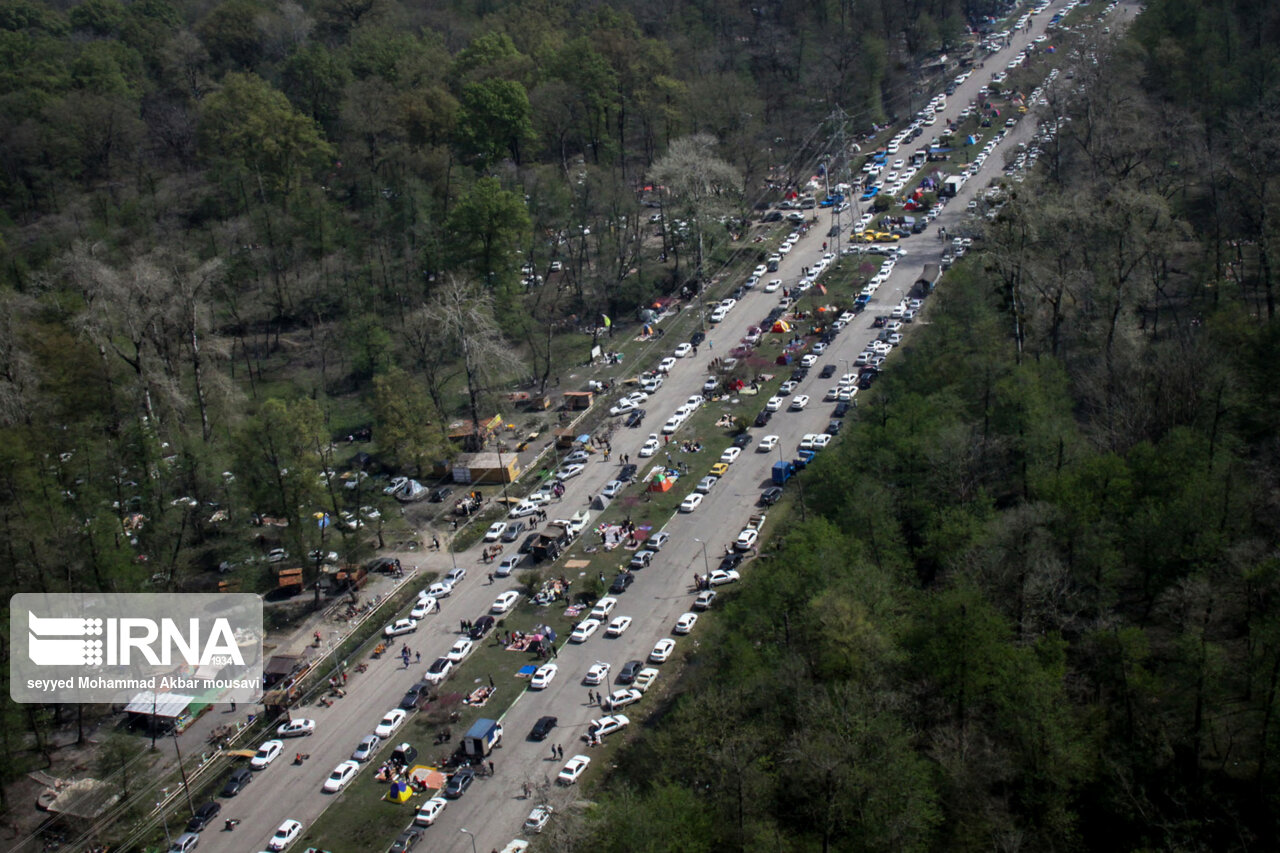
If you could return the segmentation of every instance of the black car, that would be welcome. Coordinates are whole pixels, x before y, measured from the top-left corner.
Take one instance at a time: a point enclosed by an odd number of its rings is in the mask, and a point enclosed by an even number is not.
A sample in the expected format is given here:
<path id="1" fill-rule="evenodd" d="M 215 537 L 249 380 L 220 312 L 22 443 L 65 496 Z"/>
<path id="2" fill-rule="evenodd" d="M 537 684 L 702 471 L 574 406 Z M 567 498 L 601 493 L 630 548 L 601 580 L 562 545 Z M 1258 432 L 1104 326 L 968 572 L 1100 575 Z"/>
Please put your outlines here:
<path id="1" fill-rule="evenodd" d="M 645 417 L 646 413 L 646 409 L 635 409 L 626 417 L 625 426 L 629 428 L 635 428 L 641 425 Z"/>
<path id="2" fill-rule="evenodd" d="M 469 634 L 470 639 L 475 640 L 481 640 L 493 628 L 495 621 L 492 616 L 486 615 L 478 618 L 473 624 Z"/>
<path id="3" fill-rule="evenodd" d="M 610 593 L 615 594 L 620 594 L 626 591 L 629 586 L 634 582 L 634 574 L 628 571 L 624 571 L 619 573 L 613 581 L 609 589 Z"/>
<path id="4" fill-rule="evenodd" d="M 638 660 L 630 660 L 623 665 L 617 677 L 617 683 L 624 685 L 630 684 L 634 682 L 638 674 L 644 665 L 642 661 Z"/>
<path id="5" fill-rule="evenodd" d="M 429 498 L 429 502 L 437 503 L 442 502 L 452 494 L 452 487 L 443 486 L 437 488 L 430 493 Z"/>
<path id="6" fill-rule="evenodd" d="M 886 326 L 889 318 L 886 316 L 876 316 L 873 321 L 872 328 L 882 328 Z"/>
<path id="7" fill-rule="evenodd" d="M 502 541 L 508 543 L 514 543 L 527 528 L 525 522 L 521 520 L 510 521 L 500 537 Z"/>
<path id="8" fill-rule="evenodd" d="M 246 786 L 251 782 L 253 777 L 251 770 L 247 767 L 243 767 L 234 771 L 228 779 L 220 795 L 224 797 L 231 797 L 237 795 Z"/>
<path id="9" fill-rule="evenodd" d="M 808 376 L 808 369 L 804 367 L 796 367 L 793 371 L 790 377 L 791 380 L 797 382 L 803 381 Z"/>
<path id="10" fill-rule="evenodd" d="M 723 557 L 720 562 L 718 568 L 724 571 L 728 571 L 736 569 L 741 565 L 744 560 L 744 554 L 738 552 L 734 552 Z"/>
<path id="11" fill-rule="evenodd" d="M 840 228 L 838 225 L 834 225 L 827 231 L 827 238 L 833 238 L 839 236 L 840 232 Z"/>
<path id="12" fill-rule="evenodd" d="M 410 850 L 412 850 L 421 839 L 422 835 L 422 831 L 415 828 L 411 828 L 403 831 L 396 839 L 390 847 L 388 853 L 405 853 Z"/>
<path id="13" fill-rule="evenodd" d="M 626 464 L 620 470 L 617 479 L 623 482 L 629 482 L 633 480 L 638 470 L 636 464 Z"/>
<path id="14" fill-rule="evenodd" d="M 850 408 L 849 402 L 843 401 L 838 402 L 833 412 L 833 416 L 837 418 L 841 418 L 845 416 Z"/>
<path id="15" fill-rule="evenodd" d="M 734 292 L 732 296 L 735 300 L 740 300 L 746 292 L 745 288 L 739 286 Z"/>
<path id="16" fill-rule="evenodd" d="M 213 801 L 208 801 L 197 809 L 186 827 L 186 832 L 193 833 L 199 833 L 209 825 L 220 812 L 222 807 L 220 803 Z"/>
<path id="17" fill-rule="evenodd" d="M 748 433 L 744 432 L 735 437 L 731 445 L 742 450 L 752 443 L 752 436 Z"/>
<path id="18" fill-rule="evenodd" d="M 540 534 L 535 532 L 528 535 L 522 543 L 519 549 L 519 554 L 528 554 L 532 551 L 534 544 L 538 541 Z"/>
<path id="19" fill-rule="evenodd" d="M 475 771 L 469 768 L 464 768 L 455 772 L 448 781 L 444 789 L 444 796 L 449 799 L 457 799 L 463 796 L 475 779 Z"/>
<path id="20" fill-rule="evenodd" d="M 819 377 L 824 379 L 829 378 L 834 375 L 835 369 L 835 365 L 827 364 L 829 365 L 824 365 L 820 372 Z"/>
<path id="21" fill-rule="evenodd" d="M 772 413 L 766 410 L 762 410 L 756 417 L 754 423 L 755 427 L 763 427 L 769 422 L 772 416 Z"/>
<path id="22" fill-rule="evenodd" d="M 706 339 L 706 335 L 704 331 L 696 331 L 692 336 L 689 343 L 693 346 L 698 346 Z"/>
<path id="23" fill-rule="evenodd" d="M 760 505 L 765 506 L 771 506 L 779 500 L 783 493 L 783 489 L 778 486 L 772 486 L 763 491 L 759 500 Z"/>
<path id="24" fill-rule="evenodd" d="M 543 716 L 536 721 L 529 734 L 529 738 L 536 741 L 541 741 L 545 739 L 556 726 L 558 722 L 558 718 L 554 716 Z"/>
<path id="25" fill-rule="evenodd" d="M 771 223 L 780 222 L 784 215 L 779 211 L 773 211 L 764 215 L 761 220 L 764 223 Z"/>
<path id="26" fill-rule="evenodd" d="M 871 387 L 878 377 L 878 372 L 869 372 L 861 375 L 858 381 L 858 388 L 861 390 L 866 390 Z"/>
<path id="27" fill-rule="evenodd" d="M 842 426 L 842 421 L 838 420 L 831 420 L 825 430 L 826 434 L 833 436 L 838 435 Z"/>
<path id="28" fill-rule="evenodd" d="M 431 685 L 424 682 L 419 682 L 409 689 L 398 706 L 405 711 L 416 709 L 420 702 L 428 699 L 431 689 Z"/>

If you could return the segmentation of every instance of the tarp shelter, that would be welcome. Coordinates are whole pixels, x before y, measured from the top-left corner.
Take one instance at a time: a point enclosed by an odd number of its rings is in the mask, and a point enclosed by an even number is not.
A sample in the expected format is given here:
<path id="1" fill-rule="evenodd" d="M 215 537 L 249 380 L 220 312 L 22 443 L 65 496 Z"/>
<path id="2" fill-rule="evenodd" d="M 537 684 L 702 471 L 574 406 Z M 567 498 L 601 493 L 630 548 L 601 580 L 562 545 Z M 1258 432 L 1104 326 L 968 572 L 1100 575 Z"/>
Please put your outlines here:
<path id="1" fill-rule="evenodd" d="M 558 428 L 554 432 L 556 448 L 567 449 L 572 447 L 576 440 L 575 431 L 573 428 Z"/>
<path id="2" fill-rule="evenodd" d="M 599 494 L 594 496 L 590 505 L 590 509 L 603 510 L 609 506 L 611 499 L 603 494 Z"/>
<path id="3" fill-rule="evenodd" d="M 72 782 L 61 787 L 54 798 L 45 804 L 46 811 L 83 819 L 93 819 L 99 816 L 109 807 L 118 801 L 120 794 L 117 785 L 89 778 Z"/>
<path id="4" fill-rule="evenodd" d="M 194 701 L 195 697 L 181 694 L 169 693 L 156 694 L 152 691 L 146 691 L 136 694 L 125 709 L 126 713 L 153 716 L 159 718 L 171 719 L 181 716 Z"/>
<path id="5" fill-rule="evenodd" d="M 780 366 L 784 366 L 789 365 L 792 361 L 792 355 L 789 353 L 783 353 L 776 357 L 775 363 Z"/>
<path id="6" fill-rule="evenodd" d="M 777 319 L 770 330 L 775 333 L 786 333 L 792 331 L 790 326 L 787 322 Z"/>

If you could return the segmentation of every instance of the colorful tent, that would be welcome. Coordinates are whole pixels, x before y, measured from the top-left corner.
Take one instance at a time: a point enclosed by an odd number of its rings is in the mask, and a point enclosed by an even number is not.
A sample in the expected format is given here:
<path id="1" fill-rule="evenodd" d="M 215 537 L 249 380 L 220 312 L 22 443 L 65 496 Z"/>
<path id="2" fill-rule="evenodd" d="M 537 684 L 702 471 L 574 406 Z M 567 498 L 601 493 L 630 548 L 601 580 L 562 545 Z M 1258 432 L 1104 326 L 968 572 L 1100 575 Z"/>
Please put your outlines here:
<path id="1" fill-rule="evenodd" d="M 403 803 L 411 799 L 412 793 L 404 781 L 397 781 L 392 782 L 386 799 L 396 803 Z"/>
<path id="2" fill-rule="evenodd" d="M 675 484 L 676 477 L 670 475 L 665 471 L 658 471 L 649 482 L 648 491 L 659 492 L 665 492 L 670 490 Z"/>
<path id="3" fill-rule="evenodd" d="M 775 333 L 786 333 L 791 331 L 789 324 L 782 320 L 777 320 L 773 325 L 771 331 Z"/>

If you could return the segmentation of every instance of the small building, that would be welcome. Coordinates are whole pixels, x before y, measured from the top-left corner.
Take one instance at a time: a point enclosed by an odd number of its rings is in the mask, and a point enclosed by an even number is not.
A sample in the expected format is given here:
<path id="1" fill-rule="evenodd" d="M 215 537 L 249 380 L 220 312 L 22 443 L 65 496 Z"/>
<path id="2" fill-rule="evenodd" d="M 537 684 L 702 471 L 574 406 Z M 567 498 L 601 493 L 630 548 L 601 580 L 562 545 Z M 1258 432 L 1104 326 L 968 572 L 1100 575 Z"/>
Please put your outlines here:
<path id="1" fill-rule="evenodd" d="M 594 392 L 590 391 L 570 391 L 563 394 L 564 403 L 567 410 L 574 411 L 580 411 L 589 409 L 592 405 L 594 401 Z"/>
<path id="2" fill-rule="evenodd" d="M 486 451 L 486 452 L 461 454 L 453 460 L 452 471 L 453 482 L 474 484 L 485 483 L 511 483 L 516 481 L 521 472 L 518 455 L 513 452 Z"/>
<path id="3" fill-rule="evenodd" d="M 449 440 L 458 443 L 467 451 L 478 452 L 496 434 L 503 424 L 503 419 L 501 415 L 496 415 L 479 423 L 478 427 L 471 419 L 450 423 L 448 436 Z"/>

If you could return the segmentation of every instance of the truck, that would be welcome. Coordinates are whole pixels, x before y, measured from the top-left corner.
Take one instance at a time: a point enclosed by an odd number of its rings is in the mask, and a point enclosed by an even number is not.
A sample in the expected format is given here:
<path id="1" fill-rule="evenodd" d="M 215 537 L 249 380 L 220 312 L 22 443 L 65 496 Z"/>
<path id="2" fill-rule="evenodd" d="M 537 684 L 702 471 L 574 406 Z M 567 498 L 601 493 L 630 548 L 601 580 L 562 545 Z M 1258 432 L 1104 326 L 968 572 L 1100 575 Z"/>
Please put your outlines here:
<path id="1" fill-rule="evenodd" d="M 944 179 L 941 189 L 939 191 L 939 195 L 943 197 L 955 197 L 962 186 L 964 181 L 964 177 L 957 175 L 952 175 Z"/>
<path id="2" fill-rule="evenodd" d="M 793 463 L 787 461 L 779 460 L 773 464 L 771 478 L 774 485 L 781 486 L 785 484 L 795 471 Z"/>
<path id="3" fill-rule="evenodd" d="M 463 752 L 468 756 L 482 758 L 489 755 L 493 748 L 501 743 L 503 731 L 502 726 L 497 720 L 485 718 L 479 718 L 471 727 L 464 736 L 462 742 Z"/>
<path id="4" fill-rule="evenodd" d="M 938 263 L 928 263 L 924 265 L 921 273 L 914 284 L 912 292 L 916 294 L 920 299 L 932 292 L 941 275 L 942 269 Z"/>
<path id="5" fill-rule="evenodd" d="M 805 469 L 810 462 L 815 458 L 816 454 L 810 450 L 799 450 L 797 454 L 797 458 L 791 461 L 793 472 L 798 472 Z"/>

